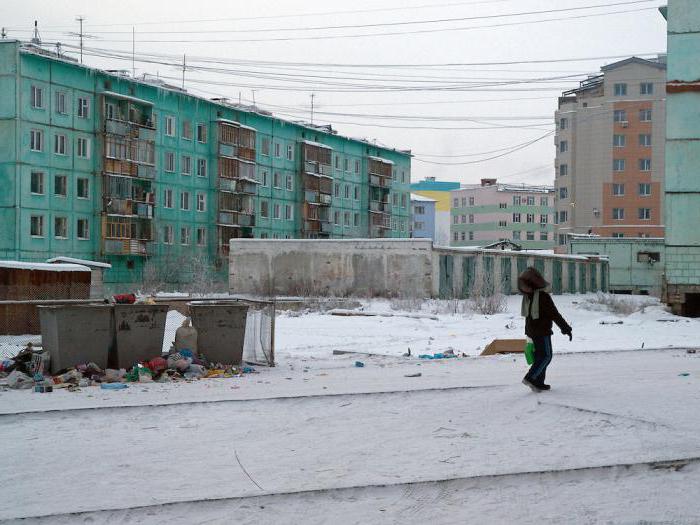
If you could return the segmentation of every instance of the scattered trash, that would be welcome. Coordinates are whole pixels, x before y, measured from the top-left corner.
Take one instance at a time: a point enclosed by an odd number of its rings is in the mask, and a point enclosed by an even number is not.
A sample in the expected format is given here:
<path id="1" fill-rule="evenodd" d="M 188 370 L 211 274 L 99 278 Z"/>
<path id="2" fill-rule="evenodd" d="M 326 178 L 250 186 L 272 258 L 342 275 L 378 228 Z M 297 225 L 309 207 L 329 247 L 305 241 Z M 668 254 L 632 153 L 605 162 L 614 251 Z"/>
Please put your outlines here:
<path id="1" fill-rule="evenodd" d="M 454 351 L 449 351 L 449 350 L 443 353 L 425 354 L 418 355 L 419 359 L 433 360 L 438 359 L 443 359 L 454 358 L 458 357 L 454 353 Z"/>
<path id="2" fill-rule="evenodd" d="M 354 365 L 356 367 L 363 367 L 366 365 L 361 361 L 356 361 Z"/>
<path id="3" fill-rule="evenodd" d="M 422 375 L 422 373 L 420 372 L 416 372 L 418 373 L 406 374 L 405 373 L 404 377 L 411 378 L 417 377 L 421 377 Z"/>
<path id="4" fill-rule="evenodd" d="M 403 357 L 410 357 L 411 355 L 411 351 L 410 347 L 409 347 L 406 353 L 403 354 Z"/>
<path id="5" fill-rule="evenodd" d="M 124 383 L 102 383 L 100 387 L 105 390 L 120 390 L 128 388 L 128 385 Z"/>
<path id="6" fill-rule="evenodd" d="M 694 354 L 696 353 L 696 349 L 687 349 L 686 353 L 690 354 Z"/>
<path id="7" fill-rule="evenodd" d="M 684 372 L 677 375 L 684 377 L 690 376 L 690 373 L 686 372 Z"/>
<path id="8" fill-rule="evenodd" d="M 33 387 L 34 383 L 32 378 L 28 375 L 18 370 L 13 370 L 7 378 L 7 383 L 10 388 L 17 389 L 28 389 Z"/>
<path id="9" fill-rule="evenodd" d="M 53 386 L 51 385 L 43 385 L 45 384 L 40 385 L 36 384 L 34 388 L 34 392 L 39 393 L 49 393 L 53 392 Z"/>
<path id="10" fill-rule="evenodd" d="M 599 324 L 604 325 L 620 325 L 624 324 L 622 320 L 616 321 L 607 321 L 601 320 Z"/>

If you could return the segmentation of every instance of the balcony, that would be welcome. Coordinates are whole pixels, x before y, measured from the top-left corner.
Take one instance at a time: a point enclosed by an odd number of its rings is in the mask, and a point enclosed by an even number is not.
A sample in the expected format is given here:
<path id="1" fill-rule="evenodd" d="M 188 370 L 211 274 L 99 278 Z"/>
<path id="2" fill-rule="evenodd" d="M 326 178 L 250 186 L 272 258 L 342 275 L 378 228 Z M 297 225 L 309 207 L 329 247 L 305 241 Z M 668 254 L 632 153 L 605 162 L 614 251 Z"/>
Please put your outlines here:
<path id="1" fill-rule="evenodd" d="M 370 186 L 377 187 L 384 189 L 388 189 L 391 185 L 391 178 L 384 177 L 379 175 L 373 174 L 370 173 L 369 182 Z"/>
<path id="2" fill-rule="evenodd" d="M 255 227 L 255 215 L 251 212 L 225 211 L 220 211 L 218 215 L 218 222 L 220 226 L 243 227 Z"/>
<path id="3" fill-rule="evenodd" d="M 324 233 L 328 233 L 328 234 L 332 233 L 334 225 L 332 223 L 328 222 L 321 222 L 320 225 L 320 231 Z"/>
<path id="4" fill-rule="evenodd" d="M 390 213 L 390 207 L 388 202 L 384 201 L 379 201 L 372 200 L 370 203 L 370 211 L 377 213 Z"/>
<path id="5" fill-rule="evenodd" d="M 135 122 L 117 119 L 105 119 L 105 133 L 116 135 L 121 135 L 126 137 L 139 138 L 144 140 L 155 141 L 155 129 L 149 121 L 143 124 Z"/>
<path id="6" fill-rule="evenodd" d="M 319 203 L 322 205 L 330 206 L 332 202 L 332 196 L 329 194 L 320 193 L 319 198 Z"/>
<path id="7" fill-rule="evenodd" d="M 304 193 L 304 198 L 305 202 L 312 204 L 318 204 L 320 200 L 319 197 L 319 193 L 316 192 L 311 190 L 306 190 Z"/>
<path id="8" fill-rule="evenodd" d="M 133 239 L 104 239 L 103 249 L 105 254 L 114 255 L 125 255 L 146 256 L 150 254 L 150 241 Z"/>
<path id="9" fill-rule="evenodd" d="M 390 217 L 387 215 L 380 215 L 376 214 L 371 216 L 371 220 L 370 222 L 371 226 L 383 229 L 390 229 Z"/>

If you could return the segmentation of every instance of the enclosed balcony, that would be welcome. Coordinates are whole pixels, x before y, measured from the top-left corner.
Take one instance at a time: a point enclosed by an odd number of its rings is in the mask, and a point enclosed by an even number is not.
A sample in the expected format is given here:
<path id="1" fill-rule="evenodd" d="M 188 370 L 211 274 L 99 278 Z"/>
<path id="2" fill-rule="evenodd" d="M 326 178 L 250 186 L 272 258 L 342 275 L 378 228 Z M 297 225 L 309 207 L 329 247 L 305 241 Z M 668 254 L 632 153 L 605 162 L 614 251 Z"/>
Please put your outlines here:
<path id="1" fill-rule="evenodd" d="M 102 241 L 103 253 L 115 255 L 149 255 L 149 246 L 152 241 L 152 221 L 136 218 L 105 216 L 102 222 Z"/>

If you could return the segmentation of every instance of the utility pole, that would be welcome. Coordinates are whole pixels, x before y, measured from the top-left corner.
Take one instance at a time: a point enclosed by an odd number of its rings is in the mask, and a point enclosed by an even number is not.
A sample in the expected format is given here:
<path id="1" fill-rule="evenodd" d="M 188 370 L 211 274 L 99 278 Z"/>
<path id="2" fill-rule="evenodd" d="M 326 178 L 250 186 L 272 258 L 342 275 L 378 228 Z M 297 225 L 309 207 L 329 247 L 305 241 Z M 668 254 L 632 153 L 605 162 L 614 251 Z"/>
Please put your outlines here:
<path id="1" fill-rule="evenodd" d="M 136 78 L 135 77 L 135 26 L 132 26 L 132 77 Z"/>
<path id="2" fill-rule="evenodd" d="M 314 115 L 314 103 L 315 93 L 311 93 L 310 97 L 311 99 L 311 119 L 310 123 L 313 125 Z"/>
<path id="3" fill-rule="evenodd" d="M 252 91 L 252 96 L 253 106 L 255 107 L 256 102 L 255 101 L 255 91 L 254 89 L 250 91 Z"/>
<path id="4" fill-rule="evenodd" d="M 79 22 L 79 29 L 80 61 L 81 65 L 83 62 L 83 22 L 85 19 L 82 15 L 78 15 L 75 20 Z"/>

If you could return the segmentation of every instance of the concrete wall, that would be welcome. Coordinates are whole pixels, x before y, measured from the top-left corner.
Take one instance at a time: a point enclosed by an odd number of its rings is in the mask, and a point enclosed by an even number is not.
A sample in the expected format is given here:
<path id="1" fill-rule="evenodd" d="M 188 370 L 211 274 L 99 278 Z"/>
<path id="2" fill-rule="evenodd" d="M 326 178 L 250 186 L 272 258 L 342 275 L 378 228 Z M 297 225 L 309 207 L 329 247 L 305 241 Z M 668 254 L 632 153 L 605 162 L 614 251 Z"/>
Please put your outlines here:
<path id="1" fill-rule="evenodd" d="M 398 240 L 269 240 L 241 239 L 231 241 L 229 272 L 230 291 L 235 294 L 274 295 L 349 295 L 362 296 L 467 298 L 477 286 L 487 286 L 507 294 L 516 293 L 517 275 L 528 266 L 538 267 L 552 284 L 553 293 L 571 293 L 607 290 L 607 261 L 596 257 L 555 255 L 537 252 L 456 248 L 434 248 L 429 239 Z"/>

